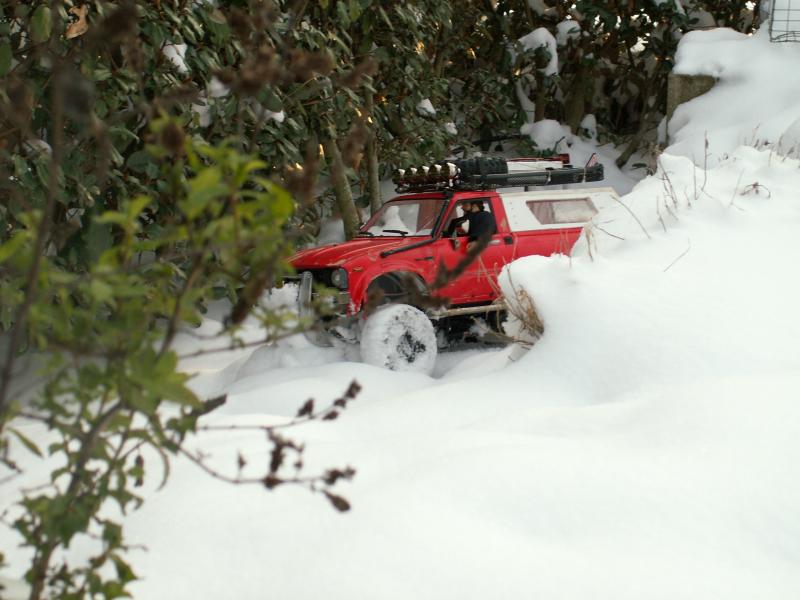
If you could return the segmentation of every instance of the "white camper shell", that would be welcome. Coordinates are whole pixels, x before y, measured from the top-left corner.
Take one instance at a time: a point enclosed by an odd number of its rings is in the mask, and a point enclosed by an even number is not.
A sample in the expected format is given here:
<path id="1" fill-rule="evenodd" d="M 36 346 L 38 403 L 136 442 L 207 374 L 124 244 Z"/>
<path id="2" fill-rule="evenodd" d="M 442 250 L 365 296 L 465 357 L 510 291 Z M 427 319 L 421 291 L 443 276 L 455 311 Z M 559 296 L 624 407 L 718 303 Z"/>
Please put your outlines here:
<path id="1" fill-rule="evenodd" d="M 581 189 L 559 190 L 548 189 L 533 191 L 498 192 L 504 207 L 508 221 L 508 227 L 513 232 L 521 232 L 554 229 L 562 229 L 566 227 L 584 227 L 598 211 L 618 201 L 618 194 L 611 188 L 585 188 Z"/>

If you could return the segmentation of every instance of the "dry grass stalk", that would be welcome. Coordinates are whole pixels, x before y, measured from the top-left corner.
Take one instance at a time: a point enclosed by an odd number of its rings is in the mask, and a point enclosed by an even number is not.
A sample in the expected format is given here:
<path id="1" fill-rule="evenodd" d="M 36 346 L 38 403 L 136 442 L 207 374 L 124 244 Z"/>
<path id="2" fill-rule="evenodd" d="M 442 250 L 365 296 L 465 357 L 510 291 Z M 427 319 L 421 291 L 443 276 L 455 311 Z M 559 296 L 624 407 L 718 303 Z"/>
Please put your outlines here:
<path id="1" fill-rule="evenodd" d="M 544 323 L 538 313 L 534 300 L 527 291 L 515 285 L 509 272 L 509 283 L 514 295 L 503 295 L 502 299 L 510 316 L 517 320 L 520 325 L 520 330 L 517 336 L 509 336 L 509 340 L 514 342 L 525 348 L 530 348 L 544 334 Z"/>

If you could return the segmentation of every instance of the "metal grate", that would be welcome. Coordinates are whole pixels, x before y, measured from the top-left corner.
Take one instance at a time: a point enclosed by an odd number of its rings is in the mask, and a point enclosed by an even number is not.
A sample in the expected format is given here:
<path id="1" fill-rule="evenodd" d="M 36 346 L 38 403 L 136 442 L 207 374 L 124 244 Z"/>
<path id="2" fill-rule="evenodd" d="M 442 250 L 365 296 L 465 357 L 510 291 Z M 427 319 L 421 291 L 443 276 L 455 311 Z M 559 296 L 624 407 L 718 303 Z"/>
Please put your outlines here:
<path id="1" fill-rule="evenodd" d="M 773 0 L 771 9 L 770 22 L 770 40 L 776 42 L 800 42 L 800 0 Z"/>

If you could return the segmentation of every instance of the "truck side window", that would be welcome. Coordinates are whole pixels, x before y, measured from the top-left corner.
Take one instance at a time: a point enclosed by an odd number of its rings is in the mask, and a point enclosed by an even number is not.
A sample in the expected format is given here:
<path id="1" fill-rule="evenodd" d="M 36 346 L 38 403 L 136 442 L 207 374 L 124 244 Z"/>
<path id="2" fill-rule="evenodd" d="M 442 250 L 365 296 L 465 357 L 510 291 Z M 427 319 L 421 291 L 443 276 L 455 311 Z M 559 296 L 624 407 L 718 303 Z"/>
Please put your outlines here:
<path id="1" fill-rule="evenodd" d="M 543 225 L 565 224 L 578 223 L 586 223 L 598 212 L 589 199 L 544 200 L 528 201 L 526 204 L 538 221 Z"/>
<path id="2" fill-rule="evenodd" d="M 490 198 L 478 198 L 476 199 L 472 199 L 459 201 L 449 215 L 445 226 L 443 230 L 445 236 L 451 235 L 456 226 L 454 223 L 457 219 L 461 219 L 464 215 L 463 205 L 466 201 L 479 200 L 483 203 L 484 211 L 493 214 Z M 460 224 L 461 230 L 468 233 L 468 223 L 465 223 Z"/>

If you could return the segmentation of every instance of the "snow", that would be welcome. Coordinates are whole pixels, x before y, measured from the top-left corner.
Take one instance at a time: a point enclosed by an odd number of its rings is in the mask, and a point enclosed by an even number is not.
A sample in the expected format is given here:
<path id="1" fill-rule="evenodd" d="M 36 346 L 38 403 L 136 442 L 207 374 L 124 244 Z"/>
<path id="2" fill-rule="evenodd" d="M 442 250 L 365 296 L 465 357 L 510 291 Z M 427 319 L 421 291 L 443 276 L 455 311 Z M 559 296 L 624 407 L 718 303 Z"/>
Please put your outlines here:
<path id="1" fill-rule="evenodd" d="M 306 470 L 351 465 L 358 470 L 354 482 L 336 487 L 354 506 L 348 513 L 336 513 L 324 499 L 302 490 L 228 486 L 177 459 L 168 485 L 160 491 L 148 480 L 145 506 L 128 518 L 128 541 L 149 547 L 133 553 L 134 570 L 143 578 L 133 586 L 134 596 L 148 599 L 275 598 L 483 599 L 532 597 L 571 600 L 692 600 L 703 598 L 792 600 L 800 596 L 800 434 L 800 337 L 797 227 L 800 222 L 797 78 L 787 76 L 800 48 L 719 32 L 691 32 L 681 41 L 678 66 L 683 72 L 712 73 L 721 80 L 712 91 L 679 108 L 669 126 L 674 144 L 660 157 L 658 173 L 637 184 L 612 168 L 614 153 L 549 121 L 524 126 L 541 146 L 569 150 L 576 165 L 598 150 L 617 191 L 633 190 L 597 214 L 570 256 L 520 258 L 505 269 L 500 282 L 509 298 L 525 292 L 545 324 L 544 336 L 526 353 L 520 347 L 442 354 L 431 375 L 390 371 L 364 363 L 345 347 L 315 348 L 300 335 L 276 343 L 183 360 L 184 369 L 198 374 L 191 385 L 205 397 L 228 392 L 227 404 L 203 419 L 206 425 L 284 423 L 308 397 L 329 403 L 356 378 L 364 390 L 336 421 L 305 425 L 292 433 L 307 445 Z M 234 471 L 239 451 L 254 465 L 267 459 L 263 433 L 228 432 L 203 435 L 197 442 L 218 468 Z M 221 328 L 225 306 L 213 305 L 200 331 L 182 333 L 176 343 L 182 354 L 211 344 L 198 336 Z M 26 556 L 8 530 L 0 530 L 0 543 L 14 576 L 22 574 Z M 291 305 L 296 290 L 287 286 L 264 299 L 272 307 Z M 256 342 L 263 334 L 251 320 L 242 327 L 242 340 Z M 30 459 L 30 478 L 43 477 L 42 464 L 20 454 L 20 463 Z M 508 334 L 525 337 L 520 319 L 511 317 Z M 26 434 L 38 439 L 46 435 L 35 426 L 24 425 Z M 707 134 L 711 157 L 703 160 Z"/>
<path id="2" fill-rule="evenodd" d="M 317 237 L 317 242 L 315 245 L 320 246 L 333 243 L 345 242 L 345 239 L 343 225 L 343 221 L 339 218 L 326 220 L 321 226 L 320 231 Z"/>
<path id="3" fill-rule="evenodd" d="M 595 115 L 591 114 L 586 114 L 583 118 L 579 126 L 580 130 L 584 136 L 590 138 L 588 139 L 596 140 L 598 135 L 597 128 L 597 123 Z"/>
<path id="4" fill-rule="evenodd" d="M 521 108 L 525 114 L 528 123 L 533 123 L 535 116 L 535 103 L 530 98 L 526 90 L 522 79 L 518 79 L 515 83 L 515 91 Z"/>
<path id="5" fill-rule="evenodd" d="M 28 138 L 25 142 L 25 149 L 34 153 L 39 154 L 43 154 L 48 156 L 52 155 L 52 147 L 48 143 L 43 140 L 39 138 Z"/>
<path id="6" fill-rule="evenodd" d="M 791 156 L 795 158 L 800 158 L 800 118 L 797 118 L 781 135 L 776 145 L 777 151 L 786 156 Z"/>
<path id="7" fill-rule="evenodd" d="M 677 12 L 681 14 L 685 14 L 685 10 L 681 0 L 654 0 L 655 5 L 673 4 Z"/>
<path id="8" fill-rule="evenodd" d="M 572 133 L 569 127 L 565 126 L 554 120 L 545 119 L 534 123 L 526 123 L 519 129 L 522 134 L 529 135 L 540 150 L 551 150 L 559 153 L 564 152 L 569 153 L 573 165 L 578 166 L 585 165 L 594 153 L 598 155 L 598 160 L 604 167 L 604 181 L 601 185 L 612 187 L 622 194 L 629 192 L 636 183 L 638 177 L 628 172 L 624 172 L 616 166 L 615 161 L 620 152 L 610 144 L 598 146 L 596 141 L 592 138 L 584 139 Z M 569 187 L 598 187 L 597 183 L 576 184 Z M 587 125 L 591 125 L 591 119 L 583 119 Z"/>
<path id="9" fill-rule="evenodd" d="M 212 122 L 209 104 L 214 99 L 220 98 L 229 94 L 230 89 L 225 85 L 214 75 L 206 87 L 205 93 L 201 95 L 201 102 L 192 104 L 191 109 L 198 117 L 198 121 L 201 127 L 208 127 Z"/>
<path id="10" fill-rule="evenodd" d="M 257 118 L 265 122 L 268 121 L 273 121 L 280 124 L 284 122 L 286 117 L 285 111 L 282 110 L 277 112 L 271 111 L 263 107 L 261 103 L 254 99 L 251 104 L 253 110 Z"/>
<path id="11" fill-rule="evenodd" d="M 550 54 L 550 58 L 547 65 L 540 69 L 545 75 L 552 76 L 556 75 L 559 69 L 558 64 L 558 57 L 556 40 L 550 32 L 545 27 L 540 27 L 519 39 L 520 43 L 525 50 L 535 50 L 541 47 L 546 47 Z"/>
<path id="12" fill-rule="evenodd" d="M 436 116 L 436 111 L 431 102 L 429 98 L 425 98 L 418 103 L 416 108 L 418 113 L 423 116 Z"/>
<path id="13" fill-rule="evenodd" d="M 549 16 L 557 13 L 557 9 L 556 8 L 548 6 L 544 0 L 528 0 L 528 4 L 531 8 L 537 15 L 544 16 Z"/>
<path id="14" fill-rule="evenodd" d="M 162 51 L 165 57 L 175 66 L 179 73 L 183 74 L 187 74 L 189 70 L 185 61 L 185 56 L 187 48 L 187 44 L 183 43 L 169 43 L 163 46 Z"/>
<path id="15" fill-rule="evenodd" d="M 207 92 L 209 97 L 214 98 L 218 98 L 227 96 L 230 92 L 230 89 L 215 76 L 213 76 L 210 81 L 207 87 Z"/>
<path id="16" fill-rule="evenodd" d="M 768 32 L 763 28 L 750 37 L 728 29 L 717 29 L 706 31 L 692 31 L 684 36 L 678 48 L 675 72 L 688 75 L 701 74 L 711 75 L 719 80 L 709 92 L 677 108 L 668 125 L 670 144 L 666 152 L 691 158 L 699 165 L 716 165 L 740 145 L 774 144 L 800 116 L 800 105 L 796 102 L 800 94 L 800 79 L 789 75 L 795 72 L 800 58 L 800 45 L 788 43 L 770 43 Z"/>
<path id="17" fill-rule="evenodd" d="M 284 123 L 286 116 L 285 111 L 282 110 L 277 112 L 266 110 L 264 112 L 265 117 L 269 120 L 273 120 L 278 123 Z"/>
<path id="18" fill-rule="evenodd" d="M 571 19 L 558 22 L 556 39 L 559 47 L 567 45 L 570 40 L 576 40 L 580 38 L 581 29 L 579 23 Z"/>

